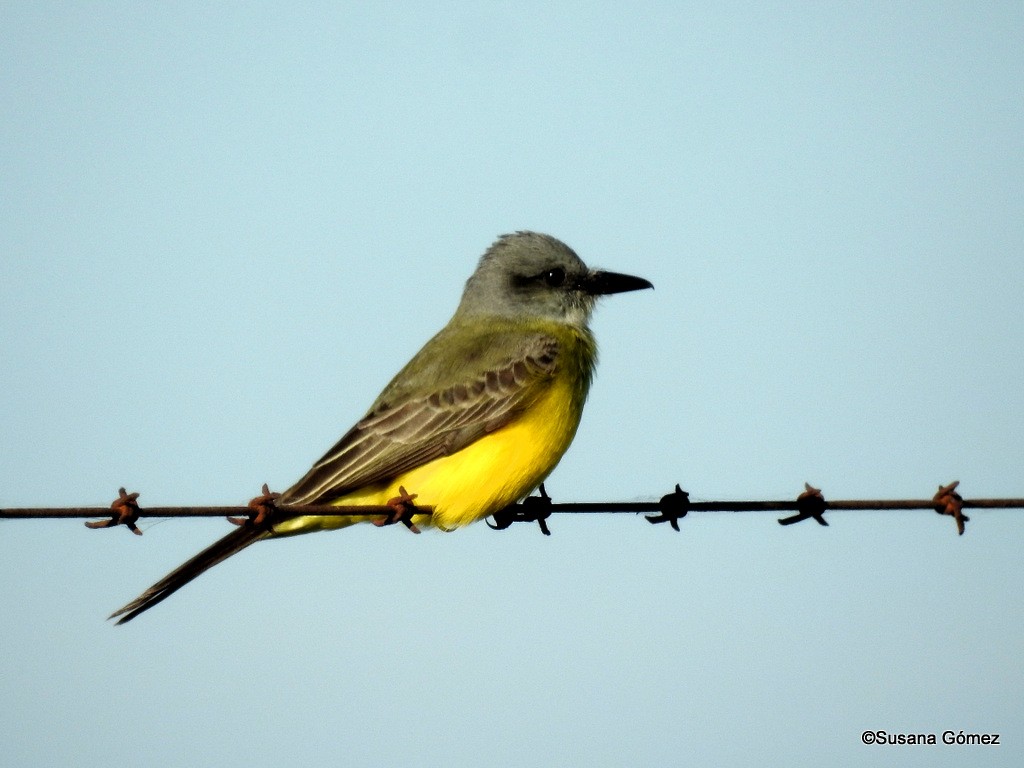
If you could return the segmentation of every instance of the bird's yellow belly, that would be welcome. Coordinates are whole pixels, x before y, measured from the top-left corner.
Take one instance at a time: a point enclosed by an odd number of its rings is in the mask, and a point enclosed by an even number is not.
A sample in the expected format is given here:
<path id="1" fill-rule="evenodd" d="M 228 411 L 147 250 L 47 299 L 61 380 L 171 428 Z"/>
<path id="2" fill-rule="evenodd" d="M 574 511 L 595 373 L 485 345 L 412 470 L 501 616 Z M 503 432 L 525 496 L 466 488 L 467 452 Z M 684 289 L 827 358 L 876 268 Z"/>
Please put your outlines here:
<path id="1" fill-rule="evenodd" d="M 355 504 L 382 505 L 399 494 L 399 487 L 416 496 L 415 504 L 434 507 L 433 515 L 414 516 L 416 525 L 431 525 L 444 529 L 452 529 L 474 522 L 522 498 L 539 485 L 554 468 L 572 441 L 579 423 L 585 395 L 573 381 L 559 376 L 542 399 L 530 406 L 520 418 L 451 455 L 439 458 L 404 473 L 390 481 L 359 489 L 335 501 L 339 505 Z M 364 517 L 336 517 L 306 516 L 283 521 L 274 526 L 275 535 L 288 535 L 344 527 L 368 519 Z"/>

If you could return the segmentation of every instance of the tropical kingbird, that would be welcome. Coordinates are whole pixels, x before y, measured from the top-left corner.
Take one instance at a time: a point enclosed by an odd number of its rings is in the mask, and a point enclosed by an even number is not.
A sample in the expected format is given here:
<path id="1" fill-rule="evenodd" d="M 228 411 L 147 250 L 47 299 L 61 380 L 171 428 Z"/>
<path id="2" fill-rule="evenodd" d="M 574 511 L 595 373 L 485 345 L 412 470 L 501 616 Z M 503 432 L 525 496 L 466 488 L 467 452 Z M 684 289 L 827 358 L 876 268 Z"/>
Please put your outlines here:
<path id="1" fill-rule="evenodd" d="M 194 556 L 112 615 L 124 623 L 158 603 L 214 565 L 261 539 L 339 528 L 371 519 L 366 516 L 290 516 L 284 505 L 390 505 L 399 510 L 412 499 L 433 507 L 432 515 L 415 515 L 406 522 L 451 530 L 484 518 L 526 497 L 554 469 L 576 433 L 596 363 L 596 345 L 588 323 L 598 296 L 653 287 L 647 279 L 588 268 L 569 247 L 552 237 L 530 231 L 502 236 L 487 250 L 467 282 L 459 306 L 450 321 L 392 379 L 363 418 L 294 485 L 277 498 L 278 507 L 259 526 L 250 521 Z"/>

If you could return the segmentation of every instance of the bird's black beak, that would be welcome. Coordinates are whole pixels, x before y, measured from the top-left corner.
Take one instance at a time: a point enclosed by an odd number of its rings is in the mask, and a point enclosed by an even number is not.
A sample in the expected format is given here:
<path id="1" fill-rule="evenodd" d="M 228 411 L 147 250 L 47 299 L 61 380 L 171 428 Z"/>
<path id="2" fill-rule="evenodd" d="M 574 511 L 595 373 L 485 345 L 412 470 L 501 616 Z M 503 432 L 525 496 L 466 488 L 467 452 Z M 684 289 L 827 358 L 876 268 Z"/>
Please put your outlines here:
<path id="1" fill-rule="evenodd" d="M 605 271 L 597 270 L 590 273 L 582 282 L 580 289 L 592 295 L 605 295 L 632 291 L 649 288 L 653 289 L 653 284 L 646 279 L 630 275 Z"/>

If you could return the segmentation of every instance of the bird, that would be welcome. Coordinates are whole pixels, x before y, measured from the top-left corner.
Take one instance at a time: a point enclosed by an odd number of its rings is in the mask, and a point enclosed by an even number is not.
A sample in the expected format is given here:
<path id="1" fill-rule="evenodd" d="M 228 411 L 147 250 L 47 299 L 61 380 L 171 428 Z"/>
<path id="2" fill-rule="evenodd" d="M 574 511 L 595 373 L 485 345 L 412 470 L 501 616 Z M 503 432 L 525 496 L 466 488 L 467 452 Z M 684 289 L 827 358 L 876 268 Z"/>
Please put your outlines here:
<path id="1" fill-rule="evenodd" d="M 576 434 L 597 362 L 597 346 L 589 324 L 598 297 L 654 287 L 647 279 L 588 267 L 564 242 L 543 233 L 520 231 L 500 236 L 484 253 L 467 281 L 454 315 L 389 382 L 366 413 L 301 479 L 277 497 L 265 521 L 247 521 L 188 560 L 110 616 L 122 625 L 148 610 L 215 565 L 260 540 L 345 527 L 372 519 L 365 516 L 288 514 L 287 505 L 387 505 L 396 511 L 385 523 L 401 520 L 416 531 L 420 525 L 451 531 L 492 515 L 519 501 L 536 489 L 556 466 Z M 416 513 L 417 505 L 432 507 L 432 514 Z"/>

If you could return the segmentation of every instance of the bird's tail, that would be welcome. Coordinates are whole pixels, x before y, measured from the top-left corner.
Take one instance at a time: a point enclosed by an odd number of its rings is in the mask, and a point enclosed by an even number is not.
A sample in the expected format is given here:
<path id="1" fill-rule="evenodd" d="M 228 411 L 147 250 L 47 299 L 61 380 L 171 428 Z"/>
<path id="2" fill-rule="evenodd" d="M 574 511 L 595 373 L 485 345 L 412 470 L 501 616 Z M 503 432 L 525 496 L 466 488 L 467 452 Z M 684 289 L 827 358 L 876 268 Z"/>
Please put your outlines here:
<path id="1" fill-rule="evenodd" d="M 172 571 L 145 591 L 138 597 L 113 613 L 108 618 L 122 617 L 117 621 L 118 625 L 123 624 L 162 601 L 210 568 L 216 565 L 255 542 L 270 535 L 269 530 L 256 528 L 250 524 L 245 524 L 218 540 Z"/>

